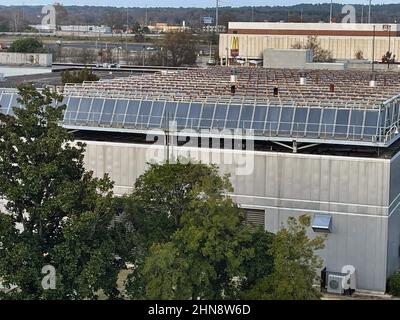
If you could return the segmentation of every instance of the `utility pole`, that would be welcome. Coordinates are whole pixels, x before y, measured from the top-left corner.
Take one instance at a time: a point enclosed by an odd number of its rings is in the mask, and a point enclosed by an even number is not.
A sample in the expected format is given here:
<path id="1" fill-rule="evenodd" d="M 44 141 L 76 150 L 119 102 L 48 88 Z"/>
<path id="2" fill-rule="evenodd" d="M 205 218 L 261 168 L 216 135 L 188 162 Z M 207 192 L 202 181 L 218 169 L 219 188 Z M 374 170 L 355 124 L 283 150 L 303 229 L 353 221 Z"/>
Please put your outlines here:
<path id="1" fill-rule="evenodd" d="M 252 22 L 254 22 L 254 6 L 252 6 Z"/>
<path id="2" fill-rule="evenodd" d="M 362 5 L 361 8 L 361 24 L 365 23 L 364 22 L 363 19 L 364 21 L 364 5 Z"/>
<path id="3" fill-rule="evenodd" d="M 371 0 L 369 0 L 369 5 L 368 20 L 369 25 L 371 22 Z"/>
<path id="4" fill-rule="evenodd" d="M 126 49 L 128 52 L 128 36 L 129 20 L 129 7 L 127 7 L 127 11 L 126 24 Z"/>
<path id="5" fill-rule="evenodd" d="M 391 38 L 390 39 L 391 35 L 391 25 L 389 25 L 387 26 L 388 30 L 388 51 L 390 54 L 391 40 L 390 42 Z M 389 70 L 390 65 L 390 61 L 391 55 L 389 58 L 388 56 L 388 62 L 387 67 Z"/>
<path id="6" fill-rule="evenodd" d="M 218 14 L 219 0 L 216 0 L 216 4 L 215 21 L 216 33 L 218 33 L 218 22 L 219 24 L 218 18 Z"/>
<path id="7" fill-rule="evenodd" d="M 332 19 L 333 9 L 333 0 L 331 0 L 330 5 L 330 20 L 329 18 L 330 21 L 328 22 L 332 23 Z"/>
<path id="8" fill-rule="evenodd" d="M 375 30 L 376 28 L 374 24 L 373 29 L 373 40 L 372 55 L 372 73 L 374 73 L 374 64 L 375 48 Z"/>

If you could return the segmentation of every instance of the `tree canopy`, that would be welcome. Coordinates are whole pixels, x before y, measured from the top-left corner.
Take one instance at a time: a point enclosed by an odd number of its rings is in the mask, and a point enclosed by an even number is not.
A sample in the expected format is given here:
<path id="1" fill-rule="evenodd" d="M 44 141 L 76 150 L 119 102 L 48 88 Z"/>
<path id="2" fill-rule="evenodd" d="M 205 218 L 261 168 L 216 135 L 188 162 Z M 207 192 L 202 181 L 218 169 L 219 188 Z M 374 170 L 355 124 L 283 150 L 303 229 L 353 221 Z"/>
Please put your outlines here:
<path id="1" fill-rule="evenodd" d="M 10 52 L 25 53 L 41 53 L 45 52 L 44 48 L 43 47 L 43 43 L 39 40 L 35 38 L 24 38 L 22 39 L 18 39 L 12 42 L 9 49 Z"/>
<path id="2" fill-rule="evenodd" d="M 59 124 L 65 106 L 61 106 L 62 97 L 46 89 L 39 93 L 31 84 L 18 87 L 20 96 L 19 102 L 25 108 L 14 108 L 14 116 L 0 114 L 0 198 L 6 200 L 6 211 L 0 213 L 0 278 L 5 286 L 16 285 L 16 289 L 7 294 L 4 298 L 33 299 L 72 299 L 95 298 L 97 291 L 101 289 L 109 296 L 114 296 L 116 279 L 119 267 L 114 261 L 119 252 L 116 235 L 110 225 L 116 211 L 113 204 L 112 183 L 108 177 L 94 178 L 92 172 L 85 171 L 83 161 L 84 145 L 80 143 L 73 143 L 71 134 Z M 56 273 L 55 290 L 46 290 L 41 284 L 43 277 L 42 268 L 48 265 L 54 266 Z"/>
<path id="3" fill-rule="evenodd" d="M 289 217 L 287 223 L 287 227 L 282 228 L 273 239 L 272 246 L 269 251 L 273 258 L 274 264 L 272 273 L 262 279 L 250 290 L 246 293 L 245 297 L 251 299 L 303 300 L 310 300 L 319 299 L 321 295 L 318 289 L 313 286 L 320 280 L 316 272 L 322 265 L 322 259 L 316 255 L 316 251 L 324 248 L 325 237 L 321 236 L 310 238 L 307 235 L 307 227 L 309 227 L 311 218 L 307 215 L 302 215 L 297 218 Z"/>
<path id="4" fill-rule="evenodd" d="M 153 59 L 155 64 L 162 64 L 163 61 L 165 65 L 175 67 L 195 65 L 197 58 L 197 47 L 192 34 L 188 32 L 177 32 L 175 33 L 167 33 L 164 38 L 161 45 L 161 49 L 156 55 Z"/>
<path id="5" fill-rule="evenodd" d="M 211 198 L 220 196 L 224 192 L 233 190 L 228 176 L 220 176 L 216 166 L 190 162 L 186 161 L 179 161 L 176 163 L 154 164 L 149 164 L 149 169 L 136 180 L 133 193 L 125 198 L 125 212 L 128 218 L 135 228 L 145 239 L 144 241 L 149 245 L 155 242 L 162 242 L 170 240 L 170 236 L 179 228 L 182 215 L 191 201 L 201 194 Z"/>
<path id="6" fill-rule="evenodd" d="M 129 217 L 138 232 L 143 235 L 144 246 L 143 255 L 135 261 L 137 266 L 128 282 L 129 293 L 133 298 L 148 299 L 171 299 L 206 298 L 211 299 L 238 298 L 241 291 L 253 285 L 259 277 L 269 274 L 272 270 L 272 258 L 267 252 L 271 244 L 272 235 L 256 227 L 244 224 L 244 218 L 241 211 L 225 193 L 233 190 L 228 176 L 220 177 L 215 166 L 192 162 L 186 163 L 179 162 L 175 164 L 154 164 L 136 181 L 134 193 L 127 199 L 140 207 L 133 207 L 131 202 L 124 211 L 131 212 Z"/>

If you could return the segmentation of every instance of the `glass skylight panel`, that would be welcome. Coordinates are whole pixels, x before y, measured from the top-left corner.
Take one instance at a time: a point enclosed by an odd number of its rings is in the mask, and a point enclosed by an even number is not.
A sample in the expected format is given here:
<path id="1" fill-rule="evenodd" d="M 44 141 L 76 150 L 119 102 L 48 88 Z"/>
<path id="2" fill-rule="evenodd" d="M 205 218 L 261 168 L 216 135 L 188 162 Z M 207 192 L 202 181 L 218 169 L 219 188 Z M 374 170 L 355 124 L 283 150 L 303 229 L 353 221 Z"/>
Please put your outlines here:
<path id="1" fill-rule="evenodd" d="M 260 132 L 264 131 L 265 122 L 267 111 L 267 106 L 263 106 L 261 105 L 255 107 L 254 117 L 252 125 L 252 129 L 256 131 L 260 131 Z"/>
<path id="2" fill-rule="evenodd" d="M 178 105 L 175 119 L 177 123 L 178 128 L 183 128 L 185 127 L 188 116 L 189 106 L 191 104 L 184 102 L 180 102 Z"/>
<path id="3" fill-rule="evenodd" d="M 363 135 L 363 137 L 368 139 L 377 134 L 377 127 L 378 117 L 379 113 L 375 111 L 366 111 L 364 128 Z"/>
<path id="4" fill-rule="evenodd" d="M 211 128 L 212 121 L 214 113 L 215 105 L 216 104 L 205 104 L 203 107 L 202 113 L 201 115 L 200 128 L 209 129 Z"/>
<path id="5" fill-rule="evenodd" d="M 70 97 L 64 116 L 64 121 L 66 121 L 68 123 L 74 123 L 76 119 L 78 107 L 81 99 L 76 97 Z"/>
<path id="6" fill-rule="evenodd" d="M 130 100 L 127 107 L 125 115 L 124 126 L 130 127 L 134 127 L 135 126 L 138 113 L 140 104 L 142 102 L 139 100 Z"/>
<path id="7" fill-rule="evenodd" d="M 110 124 L 114 112 L 114 108 L 116 103 L 116 100 L 114 99 L 106 99 L 104 103 L 103 110 L 102 110 L 100 119 L 99 123 L 102 124 Z"/>
<path id="8" fill-rule="evenodd" d="M 361 139 L 362 129 L 364 118 L 365 110 L 352 110 L 351 113 L 350 123 L 349 130 L 349 137 L 357 139 Z"/>
<path id="9" fill-rule="evenodd" d="M 89 114 L 93 98 L 81 98 L 80 104 L 79 105 L 77 114 L 76 121 L 81 122 L 87 122 L 88 118 L 89 118 Z"/>
<path id="10" fill-rule="evenodd" d="M 212 128 L 224 129 L 226 119 L 227 109 L 227 105 L 221 104 L 217 104 L 213 121 Z"/>
<path id="11" fill-rule="evenodd" d="M 273 135 L 275 135 L 278 128 L 279 119 L 280 115 L 281 107 L 273 106 L 269 106 L 268 110 L 266 126 L 265 125 L 265 130 L 268 134 Z"/>
<path id="12" fill-rule="evenodd" d="M 159 128 L 160 126 L 163 114 L 165 102 L 163 101 L 154 101 L 151 112 L 151 118 L 150 116 L 149 126 L 151 127 L 155 127 Z"/>
<path id="13" fill-rule="evenodd" d="M 243 105 L 241 112 L 239 124 L 239 129 L 250 129 L 251 127 L 251 122 L 253 117 L 254 107 L 253 105 Z"/>
<path id="14" fill-rule="evenodd" d="M 8 114 L 8 112 L 10 104 L 11 98 L 11 94 L 7 94 L 5 93 L 1 95 L 0 100 L 0 112 L 4 114 Z"/>
<path id="15" fill-rule="evenodd" d="M 89 121 L 94 124 L 98 124 L 100 120 L 100 118 L 103 108 L 103 106 L 106 100 L 103 98 L 94 98 L 92 104 L 91 109 L 89 112 Z M 113 103 L 116 101 L 114 100 L 108 99 L 108 103 Z"/>
<path id="16" fill-rule="evenodd" d="M 149 121 L 150 113 L 153 102 L 154 101 L 151 101 L 143 100 L 141 103 L 138 116 L 136 125 L 142 127 L 147 127 Z"/>
<path id="17" fill-rule="evenodd" d="M 291 130 L 293 119 L 293 111 L 294 111 L 292 107 L 282 107 L 281 116 L 279 124 L 279 134 L 286 136 L 291 134 Z"/>
<path id="18" fill-rule="evenodd" d="M 188 121 L 186 125 L 187 128 L 196 129 L 197 129 L 200 121 L 200 116 L 202 105 L 201 103 L 196 103 L 192 102 L 190 106 Z"/>
<path id="19" fill-rule="evenodd" d="M 238 121 L 241 109 L 241 107 L 240 105 L 236 105 L 230 104 L 229 107 L 227 115 L 227 119 L 225 124 L 225 128 L 234 130 L 237 129 L 238 125 Z"/>
<path id="20" fill-rule="evenodd" d="M 335 136 L 345 137 L 347 136 L 348 126 L 349 117 L 350 111 L 345 109 L 341 110 L 340 108 L 339 110 L 337 110 L 336 122 L 335 129 Z"/>
<path id="21" fill-rule="evenodd" d="M 321 138 L 322 137 L 330 138 L 333 135 L 335 119 L 336 111 L 336 109 L 332 109 L 324 108 L 323 111 L 321 126 L 320 130 L 321 134 Z"/>
<path id="22" fill-rule="evenodd" d="M 320 126 L 321 120 L 321 115 L 322 111 L 321 108 L 310 108 L 307 124 L 306 131 L 306 136 L 309 137 L 317 137 L 319 133 Z"/>
<path id="23" fill-rule="evenodd" d="M 306 125 L 308 113 L 308 108 L 306 107 L 296 107 L 295 109 L 295 113 L 292 130 L 292 135 L 297 136 L 304 136 Z"/>
<path id="24" fill-rule="evenodd" d="M 123 125 L 127 111 L 128 100 L 120 99 L 119 98 L 116 102 L 113 114 L 112 115 L 111 124 L 118 127 Z"/>
<path id="25" fill-rule="evenodd" d="M 174 121 L 177 110 L 177 102 L 166 102 L 165 104 L 165 108 L 163 118 L 161 124 L 164 125 L 168 118 L 168 121 Z M 186 121 L 186 116 L 185 119 Z"/>

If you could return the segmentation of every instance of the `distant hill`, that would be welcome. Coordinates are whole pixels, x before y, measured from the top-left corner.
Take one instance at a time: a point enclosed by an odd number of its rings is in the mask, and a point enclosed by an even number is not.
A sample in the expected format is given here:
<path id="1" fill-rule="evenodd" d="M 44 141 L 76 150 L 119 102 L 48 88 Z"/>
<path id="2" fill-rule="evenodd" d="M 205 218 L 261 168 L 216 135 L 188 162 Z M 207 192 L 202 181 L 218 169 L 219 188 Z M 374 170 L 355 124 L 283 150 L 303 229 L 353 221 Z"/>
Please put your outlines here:
<path id="1" fill-rule="evenodd" d="M 215 8 L 131 8 L 101 7 L 85 6 L 59 6 L 57 24 L 103 24 L 120 28 L 127 22 L 127 13 L 130 26 L 136 22 L 143 24 L 150 24 L 158 22 L 166 22 L 170 24 L 181 24 L 183 20 L 188 25 L 196 28 L 202 26 L 202 17 L 207 16 L 215 17 Z M 292 6 L 234 7 L 224 7 L 220 8 L 219 20 L 223 25 L 230 21 L 271 21 L 310 22 L 329 21 L 330 4 L 301 4 Z M 0 6 L 0 31 L 20 31 L 30 24 L 39 24 L 41 20 L 41 6 Z M 389 4 L 385 5 L 372 5 L 372 22 L 389 23 L 400 21 L 400 4 Z M 368 14 L 368 6 L 355 5 L 356 10 L 357 22 L 361 22 L 362 14 L 366 23 Z M 340 21 L 343 4 L 333 4 L 333 17 Z"/>

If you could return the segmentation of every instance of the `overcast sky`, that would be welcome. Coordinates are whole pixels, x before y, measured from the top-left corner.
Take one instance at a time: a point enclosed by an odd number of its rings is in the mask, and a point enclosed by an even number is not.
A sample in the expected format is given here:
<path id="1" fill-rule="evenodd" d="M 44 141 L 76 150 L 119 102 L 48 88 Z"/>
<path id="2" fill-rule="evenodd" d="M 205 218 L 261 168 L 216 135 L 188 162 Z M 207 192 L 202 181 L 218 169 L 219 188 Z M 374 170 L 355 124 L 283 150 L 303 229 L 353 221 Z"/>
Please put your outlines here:
<path id="1" fill-rule="evenodd" d="M 111 0 L 60 0 L 62 1 L 57 1 L 65 5 L 92 5 L 109 6 L 112 4 L 113 6 L 126 7 L 126 6 L 133 7 L 182 7 L 211 7 L 215 6 L 215 0 Z M 327 0 L 251 0 L 220 0 L 220 6 L 248 6 L 255 5 L 253 6 L 278 5 L 290 5 L 302 3 L 318 3 L 331 2 Z M 42 5 L 52 3 L 56 1 L 49 0 L 0 0 L 0 5 Z M 335 3 L 352 4 L 368 4 L 368 0 L 334 0 Z M 393 0 L 372 0 L 372 4 L 381 4 L 396 3 L 399 1 Z"/>

